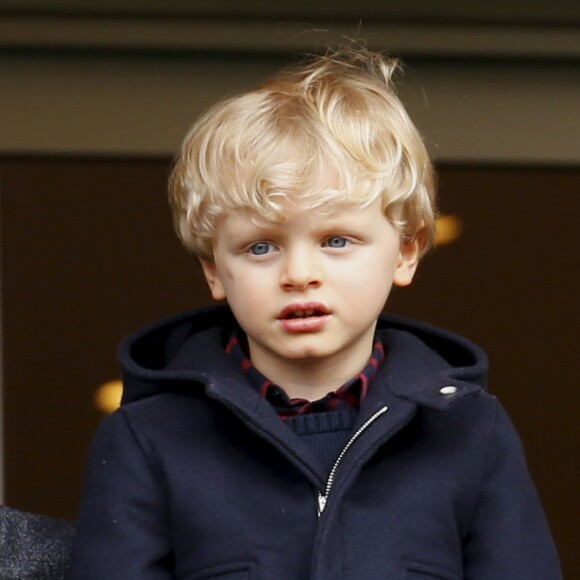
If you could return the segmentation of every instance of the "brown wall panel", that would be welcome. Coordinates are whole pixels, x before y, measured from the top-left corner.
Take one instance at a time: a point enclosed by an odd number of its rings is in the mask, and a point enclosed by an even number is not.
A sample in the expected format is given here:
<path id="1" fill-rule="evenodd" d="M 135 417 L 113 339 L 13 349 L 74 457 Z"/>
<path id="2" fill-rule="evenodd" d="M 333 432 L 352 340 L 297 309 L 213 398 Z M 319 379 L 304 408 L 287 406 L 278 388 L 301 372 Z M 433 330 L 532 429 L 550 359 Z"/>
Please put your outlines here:
<path id="1" fill-rule="evenodd" d="M 199 283 L 197 268 L 174 237 L 165 195 L 168 160 L 125 161 L 73 160 L 13 160 L 2 161 L 2 236 L 6 469 L 6 496 L 10 505 L 53 515 L 75 516 L 84 458 L 93 431 L 101 416 L 91 403 L 95 387 L 119 376 L 114 350 L 122 337 L 146 322 L 207 301 L 206 287 Z"/>

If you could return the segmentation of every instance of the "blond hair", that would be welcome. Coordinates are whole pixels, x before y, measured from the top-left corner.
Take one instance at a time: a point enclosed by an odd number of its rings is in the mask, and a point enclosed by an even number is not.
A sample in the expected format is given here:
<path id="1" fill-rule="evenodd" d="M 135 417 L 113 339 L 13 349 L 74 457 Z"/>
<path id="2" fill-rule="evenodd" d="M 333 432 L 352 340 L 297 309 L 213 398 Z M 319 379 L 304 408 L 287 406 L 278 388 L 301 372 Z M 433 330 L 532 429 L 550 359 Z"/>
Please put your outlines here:
<path id="1" fill-rule="evenodd" d="M 347 48 L 313 58 L 301 64 L 283 71 L 255 90 L 218 102 L 205 113 L 188 132 L 170 178 L 170 198 L 176 231 L 186 248 L 202 259 L 211 259 L 217 219 L 235 209 L 251 209 L 272 222 L 284 220 L 280 200 L 295 195 L 307 199 L 312 208 L 324 212 L 339 204 L 365 207 L 380 197 L 384 213 L 406 242 L 417 239 L 422 254 L 433 244 L 435 225 L 435 189 L 432 165 L 421 136 L 395 93 L 392 78 L 399 66 L 396 60 L 368 50 Z"/>

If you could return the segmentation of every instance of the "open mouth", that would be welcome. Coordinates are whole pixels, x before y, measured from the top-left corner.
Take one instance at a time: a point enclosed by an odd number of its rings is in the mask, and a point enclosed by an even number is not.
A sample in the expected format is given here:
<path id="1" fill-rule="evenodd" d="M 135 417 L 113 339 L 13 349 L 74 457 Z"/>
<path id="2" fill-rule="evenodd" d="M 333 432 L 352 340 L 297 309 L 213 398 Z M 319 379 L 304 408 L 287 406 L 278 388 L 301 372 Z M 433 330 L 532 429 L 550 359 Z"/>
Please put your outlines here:
<path id="1" fill-rule="evenodd" d="M 288 313 L 283 317 L 285 320 L 305 318 L 323 316 L 328 313 L 321 310 L 308 309 L 306 310 L 296 310 Z"/>
<path id="2" fill-rule="evenodd" d="M 318 332 L 325 329 L 331 316 L 330 310 L 323 304 L 316 302 L 309 302 L 305 303 L 296 303 L 286 306 L 280 313 L 278 319 L 285 331 L 295 334 L 310 333 Z"/>
<path id="3" fill-rule="evenodd" d="M 323 304 L 315 302 L 309 303 L 297 303 L 289 305 L 281 311 L 278 318 L 281 320 L 291 320 L 324 317 L 331 313 L 329 309 Z"/>

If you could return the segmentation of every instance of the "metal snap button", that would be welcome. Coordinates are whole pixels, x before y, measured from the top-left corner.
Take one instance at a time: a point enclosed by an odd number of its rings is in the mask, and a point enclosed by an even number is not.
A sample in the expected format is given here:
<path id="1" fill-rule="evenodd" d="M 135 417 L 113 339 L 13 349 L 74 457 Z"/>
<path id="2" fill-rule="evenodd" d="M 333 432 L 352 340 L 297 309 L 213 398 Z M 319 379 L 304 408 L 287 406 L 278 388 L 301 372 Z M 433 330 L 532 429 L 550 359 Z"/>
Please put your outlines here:
<path id="1" fill-rule="evenodd" d="M 450 385 L 449 386 L 445 386 L 440 389 L 439 393 L 444 396 L 450 396 L 456 394 L 457 390 L 457 387 Z"/>

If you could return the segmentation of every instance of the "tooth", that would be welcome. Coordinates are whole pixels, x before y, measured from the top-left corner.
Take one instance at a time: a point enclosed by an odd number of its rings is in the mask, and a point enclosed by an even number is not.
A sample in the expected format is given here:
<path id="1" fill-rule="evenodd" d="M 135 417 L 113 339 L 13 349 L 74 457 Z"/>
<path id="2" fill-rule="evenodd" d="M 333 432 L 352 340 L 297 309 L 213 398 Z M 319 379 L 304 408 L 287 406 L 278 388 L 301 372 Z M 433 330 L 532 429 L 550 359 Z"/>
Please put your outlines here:
<path id="1" fill-rule="evenodd" d="M 314 310 L 310 309 L 309 309 L 305 311 L 305 315 L 308 316 L 312 316 L 314 314 Z"/>
<path id="2" fill-rule="evenodd" d="M 304 318 L 304 311 L 300 310 L 298 310 L 294 313 L 297 318 Z"/>

